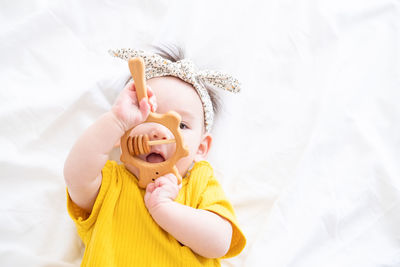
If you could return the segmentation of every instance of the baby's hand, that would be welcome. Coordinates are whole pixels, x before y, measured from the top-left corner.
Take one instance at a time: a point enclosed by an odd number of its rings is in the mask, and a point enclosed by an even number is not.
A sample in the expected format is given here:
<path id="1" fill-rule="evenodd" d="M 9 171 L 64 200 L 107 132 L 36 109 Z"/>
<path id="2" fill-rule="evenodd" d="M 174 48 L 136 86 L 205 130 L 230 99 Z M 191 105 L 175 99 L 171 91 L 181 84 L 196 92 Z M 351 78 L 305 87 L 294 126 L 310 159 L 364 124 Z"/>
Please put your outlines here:
<path id="1" fill-rule="evenodd" d="M 112 108 L 113 113 L 122 125 L 124 132 L 139 124 L 146 120 L 150 112 L 156 110 L 156 99 L 154 94 L 150 87 L 147 87 L 148 102 L 144 98 L 139 104 L 137 98 L 136 89 L 133 82 L 129 82 L 122 91 L 117 98 Z"/>
<path id="2" fill-rule="evenodd" d="M 161 206 L 165 203 L 173 202 L 177 196 L 182 185 L 178 185 L 176 176 L 172 174 L 168 174 L 160 177 L 153 182 L 148 184 L 146 188 L 146 192 L 144 198 L 145 204 L 150 213 L 151 214 Z"/>

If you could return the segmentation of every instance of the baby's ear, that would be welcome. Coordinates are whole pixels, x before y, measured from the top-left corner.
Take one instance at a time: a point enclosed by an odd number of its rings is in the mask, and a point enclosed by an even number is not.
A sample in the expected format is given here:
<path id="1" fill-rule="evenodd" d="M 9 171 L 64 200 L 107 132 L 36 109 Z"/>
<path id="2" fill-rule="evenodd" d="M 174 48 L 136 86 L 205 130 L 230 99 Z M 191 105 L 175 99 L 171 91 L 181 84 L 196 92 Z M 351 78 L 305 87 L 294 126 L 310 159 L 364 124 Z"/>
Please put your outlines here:
<path id="1" fill-rule="evenodd" d="M 212 138 L 211 134 L 207 133 L 205 134 L 204 134 L 200 143 L 197 150 L 196 155 L 194 159 L 196 162 L 204 160 L 206 160 L 210 149 L 212 144 Z"/>

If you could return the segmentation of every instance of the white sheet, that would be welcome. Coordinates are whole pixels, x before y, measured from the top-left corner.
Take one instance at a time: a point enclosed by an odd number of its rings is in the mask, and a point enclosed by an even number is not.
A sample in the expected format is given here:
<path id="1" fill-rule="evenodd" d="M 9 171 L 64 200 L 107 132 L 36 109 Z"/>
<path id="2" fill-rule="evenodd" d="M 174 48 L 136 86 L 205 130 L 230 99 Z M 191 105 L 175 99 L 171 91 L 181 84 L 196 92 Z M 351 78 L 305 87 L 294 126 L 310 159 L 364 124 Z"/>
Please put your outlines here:
<path id="1" fill-rule="evenodd" d="M 108 110 L 121 87 L 120 78 L 129 72 L 124 62 L 108 57 L 107 48 L 138 46 L 153 42 L 176 42 L 185 46 L 189 55 L 198 65 L 229 71 L 243 81 L 243 93 L 234 97 L 223 93 L 225 106 L 215 133 L 215 146 L 210 158 L 228 195 L 234 204 L 239 220 L 248 239 L 247 247 L 240 256 L 223 261 L 223 266 L 333 266 L 400 266 L 400 167 L 399 49 L 400 27 L 399 1 L 391 0 L 312 1 L 236 1 L 135 1 L 22 0 L 0 2 L 0 145 L 1 149 L 0 160 L 0 266 L 79 266 L 83 248 L 65 208 L 65 189 L 62 173 L 64 159 L 77 136 L 102 113 Z"/>

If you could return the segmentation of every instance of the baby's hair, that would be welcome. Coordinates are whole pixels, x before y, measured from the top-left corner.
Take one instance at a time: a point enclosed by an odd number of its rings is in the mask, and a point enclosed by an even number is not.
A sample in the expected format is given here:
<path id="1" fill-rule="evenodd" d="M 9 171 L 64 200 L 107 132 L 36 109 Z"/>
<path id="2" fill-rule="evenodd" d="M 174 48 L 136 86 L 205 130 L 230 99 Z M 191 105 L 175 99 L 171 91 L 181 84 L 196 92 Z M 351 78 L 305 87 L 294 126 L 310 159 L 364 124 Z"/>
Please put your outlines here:
<path id="1" fill-rule="evenodd" d="M 176 62 L 185 58 L 185 53 L 182 47 L 172 44 L 162 44 L 158 45 L 153 45 L 151 46 L 154 51 L 154 53 L 159 55 L 164 58 L 169 60 L 172 62 Z M 201 80 L 197 80 L 207 91 L 210 97 L 212 103 L 213 109 L 215 116 L 217 116 L 220 110 L 221 105 L 221 101 L 219 96 L 217 92 L 212 86 L 205 83 Z"/>

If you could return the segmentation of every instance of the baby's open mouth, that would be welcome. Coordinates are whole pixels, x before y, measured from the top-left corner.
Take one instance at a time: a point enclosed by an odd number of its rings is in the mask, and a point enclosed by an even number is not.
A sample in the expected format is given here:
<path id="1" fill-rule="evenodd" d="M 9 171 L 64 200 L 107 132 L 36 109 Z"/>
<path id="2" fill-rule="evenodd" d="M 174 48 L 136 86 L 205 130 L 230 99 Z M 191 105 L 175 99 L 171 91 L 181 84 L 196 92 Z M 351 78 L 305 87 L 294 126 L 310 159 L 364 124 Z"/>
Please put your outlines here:
<path id="1" fill-rule="evenodd" d="M 158 153 L 153 152 L 148 155 L 147 154 L 146 160 L 147 162 L 154 163 L 164 162 L 165 160 L 164 156 Z"/>

